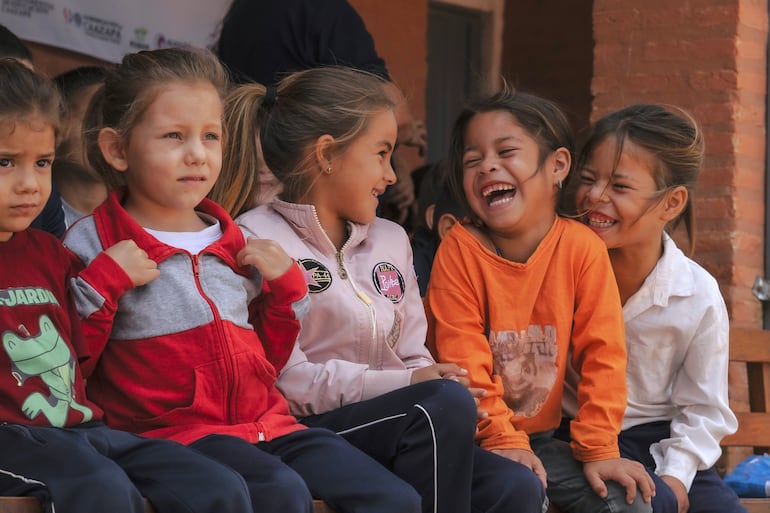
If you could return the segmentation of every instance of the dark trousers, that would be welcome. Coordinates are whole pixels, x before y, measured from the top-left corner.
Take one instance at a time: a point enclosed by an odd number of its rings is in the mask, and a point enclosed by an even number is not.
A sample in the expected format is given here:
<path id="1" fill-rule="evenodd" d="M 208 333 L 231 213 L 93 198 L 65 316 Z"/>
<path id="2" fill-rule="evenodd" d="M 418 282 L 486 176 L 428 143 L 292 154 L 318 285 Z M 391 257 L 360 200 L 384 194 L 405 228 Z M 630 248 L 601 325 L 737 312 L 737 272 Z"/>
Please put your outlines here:
<path id="1" fill-rule="evenodd" d="M 98 421 L 74 428 L 37 427 L 20 425 L 0 425 L 0 495 L 34 495 L 42 500 L 46 512 L 78 512 L 144 513 L 144 496 L 149 499 L 158 513 L 214 513 L 223 512 L 242 513 L 250 510 L 249 492 L 242 478 L 232 470 L 180 444 L 168 440 L 148 439 L 124 432 L 110 429 Z"/>
<path id="2" fill-rule="evenodd" d="M 302 422 L 309 426 L 323 427 L 336 431 L 352 444 L 364 451 L 414 487 L 422 497 L 422 512 L 427 513 L 507 512 L 541 513 L 545 497 L 545 491 L 534 473 L 524 466 L 475 446 L 476 407 L 467 389 L 452 380 L 432 380 L 408 386 L 372 399 L 348 405 L 329 412 L 304 418 Z"/>
<path id="3" fill-rule="evenodd" d="M 312 497 L 323 500 L 340 513 L 352 512 L 369 513 L 420 512 L 420 498 L 413 488 L 333 432 L 323 429 L 304 429 L 267 442 L 252 444 L 240 438 L 221 435 L 211 435 L 191 444 L 195 449 L 230 466 L 243 476 L 250 490 L 254 511 L 261 513 L 311 513 L 313 509 Z"/>
<path id="4" fill-rule="evenodd" d="M 653 513 L 677 513 L 677 501 L 673 492 L 660 477 L 654 473 L 655 463 L 649 449 L 652 444 L 670 437 L 670 421 L 659 421 L 635 426 L 620 433 L 619 438 L 619 444 L 621 456 L 639 461 L 644 465 L 655 483 L 656 495 L 652 501 Z M 690 513 L 746 513 L 734 491 L 725 484 L 713 467 L 712 468 L 697 472 L 689 491 Z"/>

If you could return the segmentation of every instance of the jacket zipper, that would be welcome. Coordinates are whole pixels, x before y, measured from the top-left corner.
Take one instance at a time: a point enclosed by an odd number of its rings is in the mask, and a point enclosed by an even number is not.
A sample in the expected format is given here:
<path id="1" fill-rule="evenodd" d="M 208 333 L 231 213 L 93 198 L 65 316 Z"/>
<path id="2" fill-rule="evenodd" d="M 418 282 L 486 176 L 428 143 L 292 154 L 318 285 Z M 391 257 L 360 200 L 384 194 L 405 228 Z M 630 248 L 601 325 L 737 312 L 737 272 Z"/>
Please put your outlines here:
<path id="1" fill-rule="evenodd" d="M 230 377 L 230 390 L 227 396 L 231 399 L 226 402 L 226 415 L 228 419 L 232 421 L 231 415 L 235 384 L 234 382 L 235 376 L 233 363 L 231 359 L 231 353 L 222 325 L 222 321 L 214 304 L 208 296 L 204 292 L 199 277 L 199 258 L 197 254 L 191 256 L 193 270 L 196 286 L 200 295 L 207 303 L 214 317 L 214 322 L 220 343 L 223 349 L 224 361 L 227 374 L 226 378 Z M 260 432 L 260 437 L 265 436 Z"/>
<path id="2" fill-rule="evenodd" d="M 343 250 L 346 248 L 344 244 L 342 249 L 336 253 L 336 257 L 339 271 L 340 278 L 348 282 L 356 295 L 364 304 L 368 309 L 371 325 L 370 340 L 369 363 L 370 368 L 375 368 L 376 363 L 377 345 L 377 317 L 373 302 L 364 292 L 357 287 L 355 283 L 350 277 L 345 267 Z"/>
<path id="3" fill-rule="evenodd" d="M 349 239 L 343 245 L 341 249 L 337 251 L 335 246 L 322 226 L 315 207 L 311 207 L 316 222 L 321 232 L 329 243 L 330 247 L 335 251 L 335 255 L 338 266 L 338 273 L 341 279 L 348 281 L 357 297 L 364 303 L 368 310 L 371 323 L 369 360 L 369 367 L 374 368 L 376 363 L 375 359 L 377 344 L 377 324 L 376 311 L 370 298 L 362 291 L 358 289 L 354 282 L 350 277 L 344 265 L 344 251 L 349 243 Z"/>

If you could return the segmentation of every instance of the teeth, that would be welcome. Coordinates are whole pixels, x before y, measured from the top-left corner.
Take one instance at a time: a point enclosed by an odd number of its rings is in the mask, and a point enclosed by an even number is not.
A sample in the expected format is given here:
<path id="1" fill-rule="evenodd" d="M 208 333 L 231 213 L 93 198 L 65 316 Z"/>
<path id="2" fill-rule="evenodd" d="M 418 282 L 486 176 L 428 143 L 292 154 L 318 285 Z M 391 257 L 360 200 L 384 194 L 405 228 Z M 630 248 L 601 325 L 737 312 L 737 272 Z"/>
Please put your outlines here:
<path id="1" fill-rule="evenodd" d="M 615 225 L 615 221 L 611 219 L 605 219 L 589 218 L 589 225 L 601 228 L 611 227 L 614 223 Z"/>
<path id="2" fill-rule="evenodd" d="M 502 191 L 510 191 L 508 190 L 514 191 L 517 189 L 511 185 L 503 184 L 496 184 L 487 188 L 482 191 L 482 196 L 487 197 L 495 192 Z"/>

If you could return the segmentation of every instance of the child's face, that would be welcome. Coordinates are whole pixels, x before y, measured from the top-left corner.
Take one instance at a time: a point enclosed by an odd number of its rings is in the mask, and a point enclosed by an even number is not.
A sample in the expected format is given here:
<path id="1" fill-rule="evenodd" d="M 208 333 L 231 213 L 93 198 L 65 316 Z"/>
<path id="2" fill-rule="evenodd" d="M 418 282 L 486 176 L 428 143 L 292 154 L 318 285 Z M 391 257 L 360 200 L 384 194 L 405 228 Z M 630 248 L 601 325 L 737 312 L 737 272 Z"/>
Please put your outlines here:
<path id="1" fill-rule="evenodd" d="M 624 141 L 623 151 L 614 173 L 616 154 L 616 141 L 614 137 L 604 140 L 597 146 L 583 168 L 579 170 L 579 181 L 576 191 L 576 202 L 578 211 L 583 213 L 582 220 L 603 239 L 610 249 L 635 245 L 652 240 L 659 244 L 661 233 L 667 222 L 660 217 L 664 202 L 659 200 L 655 193 L 657 189 L 654 179 L 654 157 L 645 150 L 628 140 Z"/>
<path id="2" fill-rule="evenodd" d="M 555 193 L 558 176 L 544 170 L 550 166 L 550 156 L 542 167 L 538 167 L 540 150 L 538 142 L 519 124 L 513 115 L 504 111 L 491 111 L 477 114 L 469 121 L 465 131 L 463 162 L 463 187 L 469 205 L 475 214 L 491 231 L 511 235 L 523 234 L 529 230 L 548 230 L 555 216 Z"/>
<path id="3" fill-rule="evenodd" d="M 396 182 L 396 177 L 390 162 L 397 134 L 396 120 L 392 111 L 388 110 L 377 113 L 371 117 L 366 128 L 345 150 L 342 154 L 334 156 L 331 161 L 332 173 L 327 175 L 325 173 L 317 183 L 318 191 L 313 200 L 318 212 L 336 220 L 348 220 L 367 225 L 375 219 L 378 202 L 378 197 L 384 193 L 387 186 Z"/>
<path id="4" fill-rule="evenodd" d="M 222 161 L 222 104 L 216 89 L 210 83 L 200 82 L 195 84 L 173 83 L 164 86 L 130 133 L 127 144 L 123 146 L 123 160 L 118 159 L 110 162 L 118 171 L 124 171 L 129 194 L 124 207 L 145 226 L 161 230 L 176 231 L 189 231 L 184 225 L 190 220 L 195 208 L 212 188 L 220 173 Z"/>
<path id="5" fill-rule="evenodd" d="M 14 233 L 25 230 L 42 210 L 51 192 L 51 165 L 54 158 L 55 144 L 55 136 L 53 127 L 41 118 L 0 123 L 0 241 L 8 241 Z"/>

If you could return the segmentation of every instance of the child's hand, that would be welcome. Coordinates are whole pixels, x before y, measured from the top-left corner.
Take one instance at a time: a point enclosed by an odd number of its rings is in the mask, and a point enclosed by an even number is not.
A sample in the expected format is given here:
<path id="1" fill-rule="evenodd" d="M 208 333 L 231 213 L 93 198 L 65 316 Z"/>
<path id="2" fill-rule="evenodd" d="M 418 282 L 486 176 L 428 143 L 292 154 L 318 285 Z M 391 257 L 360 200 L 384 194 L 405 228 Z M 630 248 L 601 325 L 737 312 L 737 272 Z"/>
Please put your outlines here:
<path id="1" fill-rule="evenodd" d="M 511 460 L 519 463 L 532 470 L 540 480 L 544 488 L 547 488 L 547 473 L 541 461 L 533 452 L 523 449 L 493 449 L 491 452 L 498 454 Z"/>
<path id="2" fill-rule="evenodd" d="M 450 363 L 438 363 L 414 370 L 411 379 L 411 384 L 417 383 L 434 379 L 451 379 L 462 383 L 467 387 L 468 380 L 463 377 L 468 372 L 457 365 Z M 464 383 L 460 380 L 465 380 Z"/>
<path id="3" fill-rule="evenodd" d="M 160 272 L 155 261 L 149 258 L 146 252 L 140 248 L 133 240 L 122 240 L 104 251 L 111 257 L 124 271 L 128 275 L 135 287 L 147 284 L 160 276 Z"/>
<path id="4" fill-rule="evenodd" d="M 240 251 L 236 257 L 239 265 L 252 265 L 261 273 L 265 280 L 269 281 L 279 277 L 285 273 L 294 264 L 294 260 L 288 256 L 281 246 L 276 241 L 265 239 L 260 239 L 249 237 L 244 248 Z"/>
<path id="5" fill-rule="evenodd" d="M 668 475 L 662 475 L 661 478 L 671 489 L 677 498 L 678 506 L 678 513 L 687 513 L 689 509 L 689 498 L 687 490 L 684 484 L 678 478 Z"/>
<path id="6" fill-rule="evenodd" d="M 626 500 L 628 504 L 633 503 L 637 492 L 637 484 L 641 492 L 645 503 L 649 503 L 655 492 L 655 486 L 651 478 L 641 463 L 623 458 L 614 458 L 610 459 L 583 463 L 584 474 L 590 486 L 600 497 L 605 498 L 608 494 L 605 481 L 612 480 L 617 482 L 626 488 Z"/>

